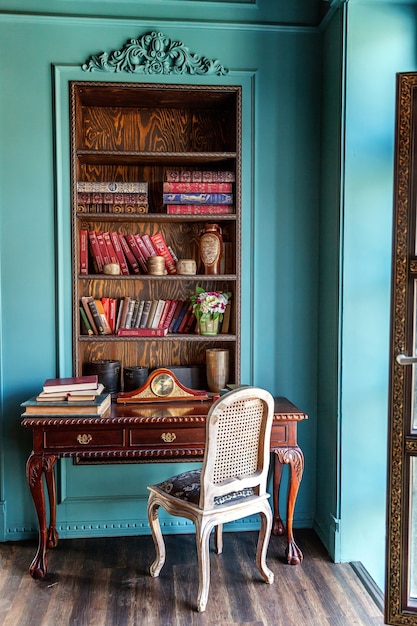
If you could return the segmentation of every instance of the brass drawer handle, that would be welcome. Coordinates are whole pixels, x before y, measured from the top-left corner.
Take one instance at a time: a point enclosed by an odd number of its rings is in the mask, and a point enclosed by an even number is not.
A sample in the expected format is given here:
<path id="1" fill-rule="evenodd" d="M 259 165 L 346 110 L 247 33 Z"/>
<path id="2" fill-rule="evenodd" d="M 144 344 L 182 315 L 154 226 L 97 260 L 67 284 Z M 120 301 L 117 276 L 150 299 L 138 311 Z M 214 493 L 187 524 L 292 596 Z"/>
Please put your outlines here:
<path id="1" fill-rule="evenodd" d="M 176 438 L 176 434 L 174 433 L 162 433 L 161 438 L 165 443 L 169 443 L 173 442 Z"/>
<path id="2" fill-rule="evenodd" d="M 79 434 L 77 437 L 77 441 L 82 445 L 86 445 L 90 443 L 92 440 L 92 435 L 90 434 Z"/>

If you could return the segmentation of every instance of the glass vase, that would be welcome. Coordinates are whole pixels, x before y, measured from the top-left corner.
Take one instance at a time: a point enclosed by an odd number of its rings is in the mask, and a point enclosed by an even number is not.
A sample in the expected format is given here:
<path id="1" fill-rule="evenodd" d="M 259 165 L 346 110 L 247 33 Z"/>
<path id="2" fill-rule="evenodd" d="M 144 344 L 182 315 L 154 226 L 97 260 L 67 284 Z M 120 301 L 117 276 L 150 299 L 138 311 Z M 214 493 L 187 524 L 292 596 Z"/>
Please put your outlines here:
<path id="1" fill-rule="evenodd" d="M 219 319 L 217 318 L 215 319 L 209 319 L 203 322 L 200 318 L 199 325 L 199 331 L 201 335 L 214 336 L 218 334 L 219 324 Z"/>

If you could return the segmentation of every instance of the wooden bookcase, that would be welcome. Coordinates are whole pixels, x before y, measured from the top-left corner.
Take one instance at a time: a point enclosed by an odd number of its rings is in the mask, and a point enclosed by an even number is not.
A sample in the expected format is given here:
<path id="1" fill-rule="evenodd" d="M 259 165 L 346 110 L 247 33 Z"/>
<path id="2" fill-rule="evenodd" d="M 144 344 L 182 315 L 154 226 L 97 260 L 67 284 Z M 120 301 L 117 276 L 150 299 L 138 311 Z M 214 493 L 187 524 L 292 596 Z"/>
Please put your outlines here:
<path id="1" fill-rule="evenodd" d="M 240 383 L 240 298 L 241 130 L 241 87 L 229 86 L 189 86 L 129 83 L 72 82 L 70 86 L 71 121 L 73 304 L 73 362 L 75 375 L 82 375 L 85 363 L 102 359 L 120 359 L 122 367 L 140 365 L 152 368 L 160 367 L 204 365 L 206 348 L 216 347 L 230 349 L 230 382 Z M 122 298 L 127 295 L 139 299 L 189 299 L 197 284 L 205 288 L 232 292 L 229 333 L 207 338 L 199 334 L 170 334 L 164 337 L 141 338 L 81 334 L 79 307 L 81 296 Z M 153 234 L 159 230 L 179 258 L 193 258 L 198 262 L 199 237 L 206 223 L 217 223 L 222 229 L 224 241 L 228 241 L 232 250 L 231 273 L 208 276 L 197 272 L 196 276 L 132 274 L 125 276 L 111 276 L 95 273 L 90 258 L 87 276 L 80 274 L 79 230 L 116 231 L 122 234 Z M 234 213 L 226 215 L 167 215 L 163 200 L 163 183 L 167 169 L 184 170 L 221 170 L 234 172 Z M 146 181 L 148 185 L 149 208 L 147 213 L 136 214 L 95 212 L 82 214 L 77 208 L 77 181 L 114 181 L 119 182 Z"/>

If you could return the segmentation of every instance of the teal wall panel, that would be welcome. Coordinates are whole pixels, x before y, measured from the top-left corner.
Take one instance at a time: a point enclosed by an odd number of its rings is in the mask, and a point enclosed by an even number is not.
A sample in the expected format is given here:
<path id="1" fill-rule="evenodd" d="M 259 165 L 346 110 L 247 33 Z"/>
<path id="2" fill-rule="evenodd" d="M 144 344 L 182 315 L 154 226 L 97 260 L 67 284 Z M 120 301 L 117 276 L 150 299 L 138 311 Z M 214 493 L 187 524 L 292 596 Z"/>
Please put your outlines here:
<path id="1" fill-rule="evenodd" d="M 37 392 L 46 377 L 71 373 L 71 318 L 68 125 L 66 82 L 71 79 L 126 80 L 126 75 L 84 74 L 79 67 L 91 54 L 120 49 L 127 40 L 156 28 L 174 40 L 180 40 L 194 53 L 217 59 L 232 71 L 226 78 L 210 78 L 244 86 L 243 284 L 242 380 L 266 386 L 272 393 L 286 395 L 310 415 L 310 420 L 300 426 L 300 443 L 306 455 L 306 469 L 296 508 L 295 525 L 312 526 L 315 502 L 315 459 L 316 347 L 318 241 L 317 237 L 319 137 L 320 32 L 314 29 L 231 25 L 160 20 L 65 18 L 0 14 L 0 40 L 11 61 L 0 68 L 1 91 L 0 96 L 0 176 L 2 348 L 3 460 L 4 540 L 26 537 L 36 529 L 36 516 L 25 481 L 25 462 L 31 448 L 30 434 L 20 427 L 20 402 Z M 134 533 L 145 521 L 146 484 L 178 470 L 178 465 L 139 465 L 76 467 L 67 462 L 60 464 L 58 518 L 61 535 Z M 180 78 L 184 84 L 209 80 L 187 76 Z M 302 352 L 302 364 L 294 355 L 294 349 Z M 158 83 L 160 75 L 146 78 Z"/>
<path id="2" fill-rule="evenodd" d="M 341 559 L 348 561 L 359 557 L 382 589 L 384 580 L 385 530 L 385 507 L 387 440 L 391 251 L 396 72 L 417 70 L 416 37 L 416 6 L 378 3 L 355 3 L 348 7 L 347 22 L 346 114 L 345 134 L 346 138 L 343 234 L 343 281 L 341 435 L 342 456 L 341 465 Z"/>

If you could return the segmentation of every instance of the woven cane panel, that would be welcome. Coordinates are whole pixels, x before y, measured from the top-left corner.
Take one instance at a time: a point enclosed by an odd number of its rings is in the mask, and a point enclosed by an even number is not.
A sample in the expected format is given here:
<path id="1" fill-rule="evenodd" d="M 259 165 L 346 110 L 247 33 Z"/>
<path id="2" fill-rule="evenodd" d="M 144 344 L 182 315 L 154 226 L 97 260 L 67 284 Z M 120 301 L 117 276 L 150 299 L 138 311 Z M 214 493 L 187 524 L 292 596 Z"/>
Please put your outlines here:
<path id="1" fill-rule="evenodd" d="M 235 403 L 226 408 L 219 417 L 216 460 L 214 465 L 213 482 L 217 484 L 229 478 L 250 475 L 258 469 L 258 449 L 259 437 L 264 410 L 263 401 L 246 399 Z"/>

